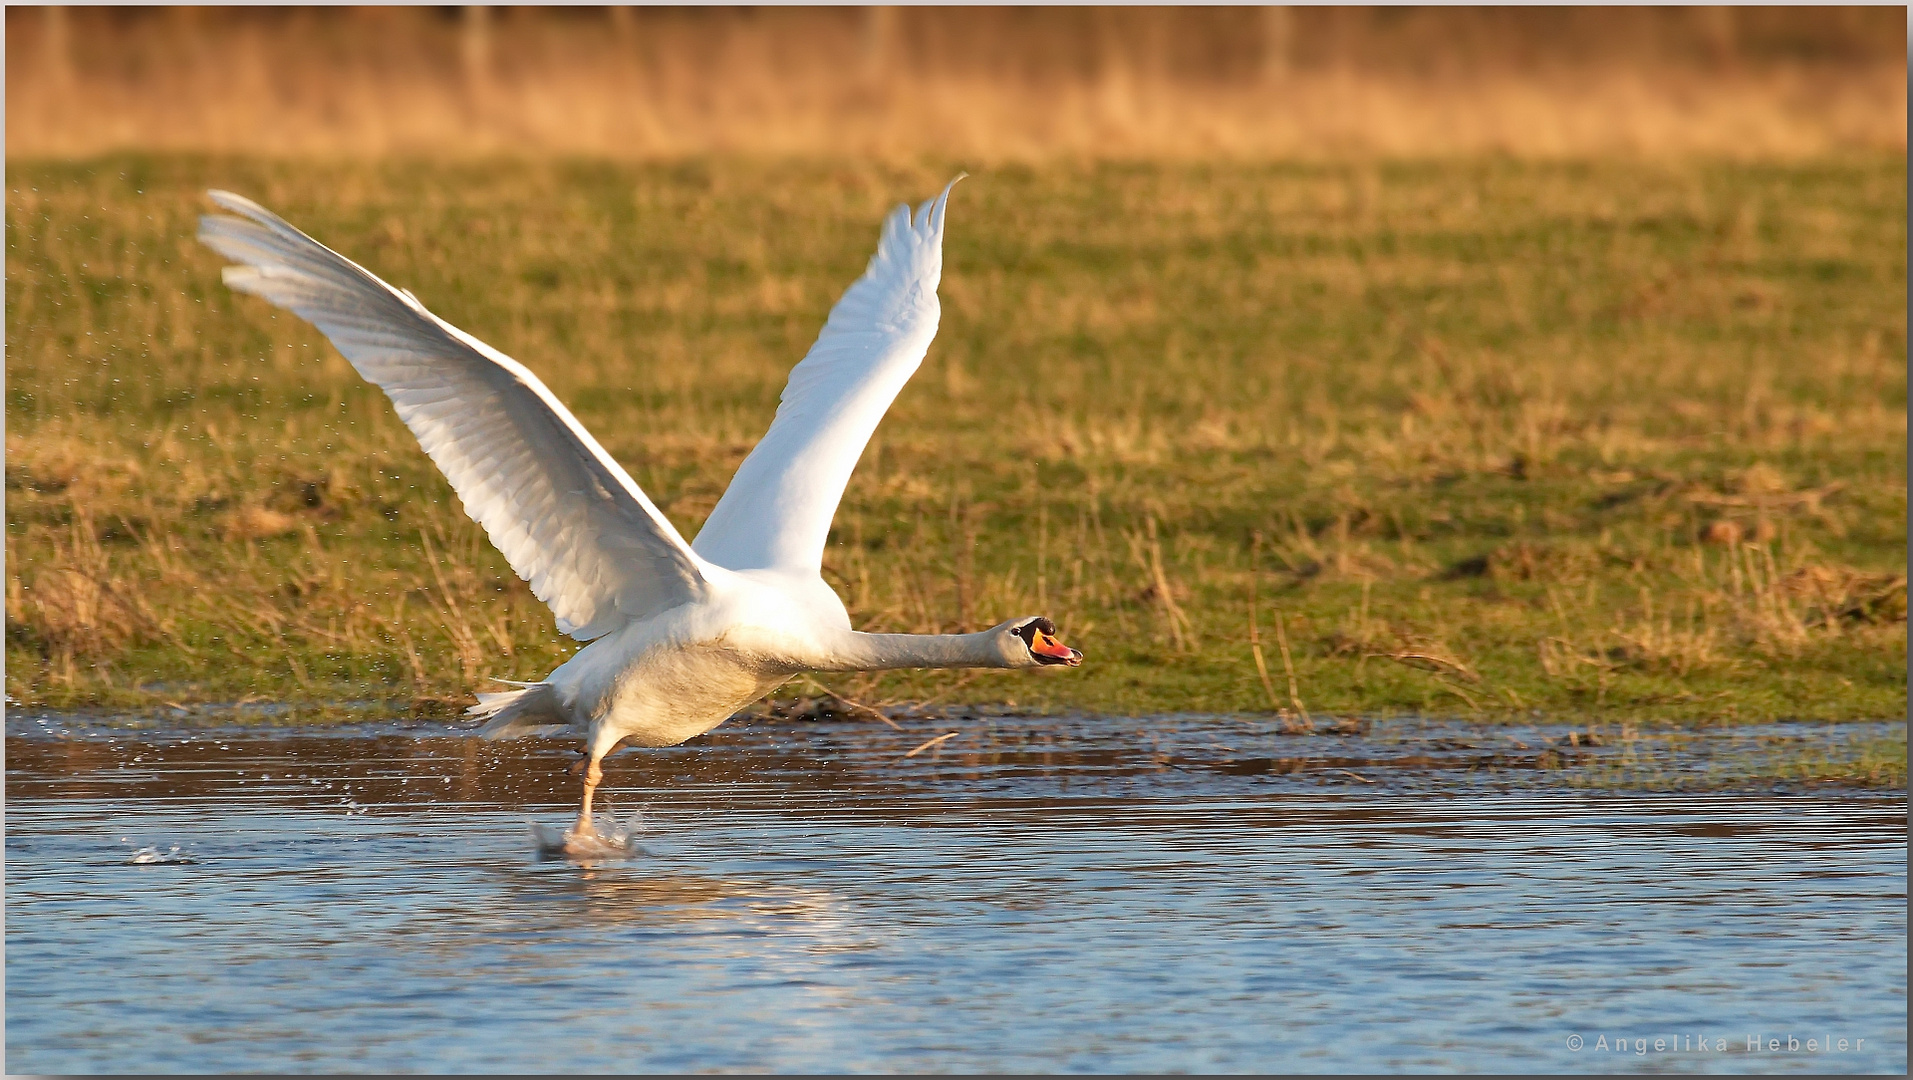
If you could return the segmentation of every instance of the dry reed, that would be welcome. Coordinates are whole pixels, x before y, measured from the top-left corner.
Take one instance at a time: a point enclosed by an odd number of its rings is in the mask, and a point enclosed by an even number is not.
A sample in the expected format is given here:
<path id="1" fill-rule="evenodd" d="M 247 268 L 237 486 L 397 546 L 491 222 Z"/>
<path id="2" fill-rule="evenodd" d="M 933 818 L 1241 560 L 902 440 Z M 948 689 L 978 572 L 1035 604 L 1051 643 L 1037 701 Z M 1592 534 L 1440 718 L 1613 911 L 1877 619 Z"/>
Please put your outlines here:
<path id="1" fill-rule="evenodd" d="M 7 18 L 7 151 L 10 157 L 73 157 L 128 150 L 339 157 L 555 154 L 650 160 L 725 153 L 955 159 L 982 164 L 1074 157 L 1313 158 L 1501 153 L 1542 157 L 1692 154 L 1787 158 L 1905 146 L 1905 18 L 1899 9 L 1336 9 L 1328 8 L 824 9 L 147 9 L 9 7 Z"/>

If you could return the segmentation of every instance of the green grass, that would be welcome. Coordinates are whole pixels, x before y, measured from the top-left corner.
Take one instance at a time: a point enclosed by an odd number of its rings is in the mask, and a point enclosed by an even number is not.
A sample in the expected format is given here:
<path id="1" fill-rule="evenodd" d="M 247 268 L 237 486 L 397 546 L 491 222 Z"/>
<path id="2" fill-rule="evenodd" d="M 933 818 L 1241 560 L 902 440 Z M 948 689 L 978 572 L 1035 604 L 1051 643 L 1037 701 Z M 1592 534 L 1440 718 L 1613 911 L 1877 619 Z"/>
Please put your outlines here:
<path id="1" fill-rule="evenodd" d="M 1460 161 L 1385 165 L 1090 165 L 980 170 L 952 196 L 940 336 L 852 478 L 825 563 L 860 628 L 945 632 L 1044 610 L 1090 658 L 1071 673 L 905 673 L 831 683 L 861 701 L 985 701 L 1127 713 L 1293 709 L 1315 712 L 1752 719 L 1894 717 L 1906 711 L 1906 169 L 1897 155 L 1790 164 Z M 887 206 L 933 193 L 958 164 L 692 163 L 286 164 L 128 156 L 86 163 L 9 163 L 7 207 L 7 692 L 15 702 L 136 707 L 170 701 L 455 699 L 491 675 L 538 678 L 574 648 L 486 542 L 392 412 L 307 325 L 219 285 L 220 259 L 191 240 L 205 186 L 247 193 L 537 371 L 689 536 L 767 423 L 786 374 L 867 258 Z"/>
<path id="2" fill-rule="evenodd" d="M 1902 790 L 1906 787 L 1908 758 L 1905 723 L 1884 725 L 1885 730 L 1836 726 L 1755 732 L 1736 738 L 1735 733 L 1749 731 L 1744 727 L 1709 731 L 1697 728 L 1644 730 L 1629 721 L 1598 732 L 1585 745 L 1605 748 L 1584 758 L 1563 757 L 1547 764 L 1571 770 L 1563 777 L 1568 786 L 1610 790 L 1711 790 L 1777 787 L 1796 790 L 1815 787 Z"/>

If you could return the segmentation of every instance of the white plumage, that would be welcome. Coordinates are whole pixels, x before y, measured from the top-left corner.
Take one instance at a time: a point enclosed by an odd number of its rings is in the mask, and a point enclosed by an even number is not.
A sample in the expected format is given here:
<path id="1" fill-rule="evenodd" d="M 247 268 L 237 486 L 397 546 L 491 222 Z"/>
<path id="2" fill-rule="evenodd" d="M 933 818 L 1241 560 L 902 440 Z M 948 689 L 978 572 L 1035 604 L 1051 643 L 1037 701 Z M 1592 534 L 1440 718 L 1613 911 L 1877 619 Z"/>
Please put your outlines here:
<path id="1" fill-rule="evenodd" d="M 858 634 L 819 571 L 830 522 L 855 464 L 884 413 L 924 358 L 937 326 L 947 188 L 916 211 L 901 205 L 885 220 L 877 254 L 833 309 L 816 343 L 792 372 L 770 429 L 744 462 L 692 545 L 687 543 L 638 486 L 529 369 L 433 315 L 408 292 L 397 290 L 246 198 L 214 190 L 212 200 L 239 215 L 202 217 L 199 239 L 237 263 L 223 271 L 227 285 L 262 297 L 314 323 L 365 378 L 380 387 L 495 545 L 552 611 L 562 632 L 591 643 L 545 679 L 508 692 L 480 694 L 474 709 L 492 738 L 565 728 L 585 737 L 588 766 L 575 842 L 591 844 L 590 810 L 603 756 L 621 742 L 668 746 L 702 733 L 802 670 L 1076 665 L 1081 654 L 1061 646 L 1048 619 L 1026 616 L 973 635 Z"/>
<path id="2" fill-rule="evenodd" d="M 702 563 L 637 485 L 528 369 L 433 315 L 422 305 L 243 197 L 215 190 L 213 201 L 252 220 L 213 216 L 202 218 L 200 241 L 243 265 L 226 267 L 222 275 L 227 286 L 262 297 L 310 321 L 328 337 L 360 374 L 389 394 L 400 415 L 513 568 L 552 609 L 562 632 L 585 641 L 704 595 Z"/>
<path id="3" fill-rule="evenodd" d="M 887 409 L 923 361 L 941 316 L 936 291 L 942 271 L 942 237 L 949 187 L 939 197 L 924 204 L 913 223 L 908 206 L 898 206 L 885 220 L 878 250 L 865 273 L 836 303 L 815 345 L 791 372 L 772 426 L 743 463 L 692 546 L 698 554 L 731 569 L 773 569 L 793 575 L 817 576 L 831 519 L 855 465 Z"/>

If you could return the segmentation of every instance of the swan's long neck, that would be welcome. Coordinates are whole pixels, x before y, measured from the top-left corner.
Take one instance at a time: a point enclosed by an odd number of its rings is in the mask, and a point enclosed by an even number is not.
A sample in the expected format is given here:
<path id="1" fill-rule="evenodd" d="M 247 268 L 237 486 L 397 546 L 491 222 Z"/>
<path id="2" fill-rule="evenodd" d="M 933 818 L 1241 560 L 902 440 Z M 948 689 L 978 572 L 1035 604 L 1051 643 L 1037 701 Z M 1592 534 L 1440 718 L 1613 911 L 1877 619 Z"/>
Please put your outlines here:
<path id="1" fill-rule="evenodd" d="M 817 662 L 806 665 L 813 671 L 858 671 L 913 668 L 1001 668 L 1012 666 L 1011 659 L 1002 652 L 1001 639 L 994 629 L 974 633 L 946 635 L 875 634 L 846 631 L 832 633 L 819 643 L 822 647 Z"/>

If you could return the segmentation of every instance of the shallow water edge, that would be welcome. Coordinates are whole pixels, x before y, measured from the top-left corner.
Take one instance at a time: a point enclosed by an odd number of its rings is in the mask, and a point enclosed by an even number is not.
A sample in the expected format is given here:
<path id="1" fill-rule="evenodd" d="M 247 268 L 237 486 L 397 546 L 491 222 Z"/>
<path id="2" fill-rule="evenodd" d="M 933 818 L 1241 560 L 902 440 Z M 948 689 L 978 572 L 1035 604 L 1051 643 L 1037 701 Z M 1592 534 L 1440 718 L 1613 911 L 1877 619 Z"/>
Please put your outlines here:
<path id="1" fill-rule="evenodd" d="M 992 717 L 897 732 L 873 721 L 732 724 L 688 746 L 617 756 L 606 770 L 610 807 L 636 832 L 632 859 L 541 859 L 529 825 L 562 826 L 573 812 L 572 747 L 560 741 L 493 743 L 419 726 L 131 729 L 15 714 L 8 735 L 7 1052 L 13 1072 L 174 1071 L 1904 1071 L 1906 1063 L 1906 795 L 1781 777 L 1761 764 L 1776 746 L 1828 756 L 1904 735 L 1904 725 L 1745 729 L 1672 741 L 1565 739 L 1566 729 L 1376 724 L 1363 731 L 1281 735 L 1220 718 Z M 1805 1050 L 1831 1034 L 1847 1051 Z"/>

